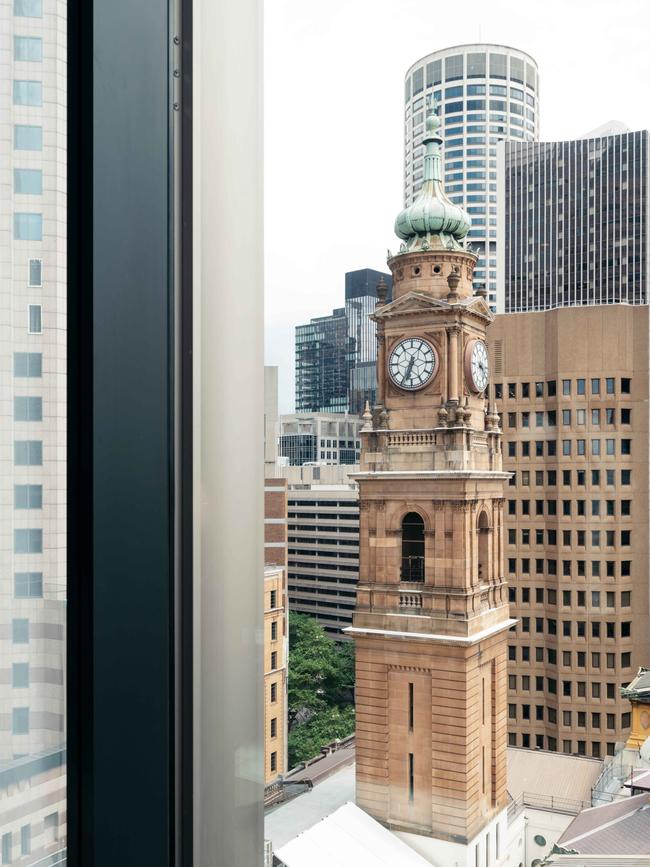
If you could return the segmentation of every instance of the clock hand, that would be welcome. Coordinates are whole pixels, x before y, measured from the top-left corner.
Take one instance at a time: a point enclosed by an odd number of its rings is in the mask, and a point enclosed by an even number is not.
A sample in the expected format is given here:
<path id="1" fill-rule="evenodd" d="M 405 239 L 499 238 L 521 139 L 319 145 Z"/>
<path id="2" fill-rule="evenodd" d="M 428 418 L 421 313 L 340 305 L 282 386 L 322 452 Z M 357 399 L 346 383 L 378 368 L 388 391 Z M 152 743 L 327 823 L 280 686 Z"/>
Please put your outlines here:
<path id="1" fill-rule="evenodd" d="M 405 383 L 410 377 L 411 372 L 415 361 L 415 356 L 411 356 L 404 378 Z"/>

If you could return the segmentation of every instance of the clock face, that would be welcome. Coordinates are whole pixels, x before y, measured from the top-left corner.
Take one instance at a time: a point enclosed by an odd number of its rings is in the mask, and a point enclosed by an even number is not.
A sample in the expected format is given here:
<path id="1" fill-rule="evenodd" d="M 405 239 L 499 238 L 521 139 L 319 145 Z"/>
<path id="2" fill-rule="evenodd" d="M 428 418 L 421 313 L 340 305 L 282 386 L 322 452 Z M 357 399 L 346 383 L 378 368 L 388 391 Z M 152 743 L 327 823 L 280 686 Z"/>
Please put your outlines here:
<path id="1" fill-rule="evenodd" d="M 473 391 L 477 393 L 482 393 L 487 388 L 489 376 L 489 365 L 487 348 L 485 344 L 482 340 L 473 340 L 468 343 L 466 354 L 466 376 L 468 384 Z"/>
<path id="2" fill-rule="evenodd" d="M 424 387 L 432 378 L 438 367 L 438 360 L 436 350 L 428 341 L 418 337 L 404 338 L 396 344 L 391 352 L 388 362 L 388 369 L 391 380 L 399 387 L 406 390 L 416 390 Z"/>

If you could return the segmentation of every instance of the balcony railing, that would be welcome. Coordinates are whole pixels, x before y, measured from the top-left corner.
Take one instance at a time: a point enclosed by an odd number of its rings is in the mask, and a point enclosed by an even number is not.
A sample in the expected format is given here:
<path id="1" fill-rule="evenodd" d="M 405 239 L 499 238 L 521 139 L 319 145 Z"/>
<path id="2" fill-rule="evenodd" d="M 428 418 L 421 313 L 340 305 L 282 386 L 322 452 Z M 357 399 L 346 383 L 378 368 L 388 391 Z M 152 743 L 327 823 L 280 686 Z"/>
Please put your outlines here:
<path id="1" fill-rule="evenodd" d="M 424 556 L 407 556 L 402 558 L 401 575 L 401 581 L 420 582 L 424 581 Z"/>

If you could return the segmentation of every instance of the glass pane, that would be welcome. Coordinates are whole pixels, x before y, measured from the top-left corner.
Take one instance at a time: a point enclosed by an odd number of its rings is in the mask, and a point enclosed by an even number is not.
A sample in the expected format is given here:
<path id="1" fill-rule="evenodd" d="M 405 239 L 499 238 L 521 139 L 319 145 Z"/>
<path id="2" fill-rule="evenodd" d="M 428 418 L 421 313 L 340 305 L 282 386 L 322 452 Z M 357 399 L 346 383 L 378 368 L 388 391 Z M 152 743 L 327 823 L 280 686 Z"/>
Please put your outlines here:
<path id="1" fill-rule="evenodd" d="M 445 58 L 445 78 L 447 81 L 459 79 L 463 77 L 464 61 L 464 55 L 455 55 Z"/>
<path id="2" fill-rule="evenodd" d="M 34 106 L 38 107 L 42 106 L 42 84 L 40 81 L 26 80 L 15 80 L 13 89 L 14 97 L 14 105 Z"/>
<path id="3" fill-rule="evenodd" d="M 17 17 L 33 17 L 38 18 L 42 17 L 42 0 L 14 0 L 14 15 Z"/>
<path id="4" fill-rule="evenodd" d="M 31 287 L 38 287 L 42 286 L 42 260 L 40 259 L 30 258 L 28 264 L 28 285 Z"/>
<path id="5" fill-rule="evenodd" d="M 14 146 L 15 150 L 42 150 L 42 127 L 40 126 L 18 124 L 14 126 Z"/>
<path id="6" fill-rule="evenodd" d="M 0 306 L 0 367 L 5 373 L 1 379 L 0 424 L 6 433 L 5 456 L 0 482 L 0 652 L 4 674 L 0 681 L 0 708 L 5 721 L 0 727 L 0 860 L 3 865 L 63 867 L 66 859 L 65 645 L 66 639 L 66 261 L 66 0 L 8 0 L 0 6 L 0 22 L 6 59 L 0 91 L 0 110 L 6 135 L 0 171 L 5 207 L 0 215 L 0 257 L 4 264 L 2 290 L 6 299 Z"/>
<path id="7" fill-rule="evenodd" d="M 42 194 L 42 170 L 38 169 L 14 169 L 14 192 L 18 194 L 27 194 L 38 195 Z"/>
<path id="8" fill-rule="evenodd" d="M 14 213 L 14 240 L 27 241 L 42 241 L 43 230 L 42 229 L 42 214 L 38 213 Z"/>
<path id="9" fill-rule="evenodd" d="M 514 57 L 510 57 L 510 74 L 512 79 L 519 82 L 524 83 L 524 61 Z"/>
<path id="10" fill-rule="evenodd" d="M 42 39 L 35 37 L 28 37 L 16 36 L 14 39 L 14 58 L 16 61 L 35 62 L 42 62 Z"/>

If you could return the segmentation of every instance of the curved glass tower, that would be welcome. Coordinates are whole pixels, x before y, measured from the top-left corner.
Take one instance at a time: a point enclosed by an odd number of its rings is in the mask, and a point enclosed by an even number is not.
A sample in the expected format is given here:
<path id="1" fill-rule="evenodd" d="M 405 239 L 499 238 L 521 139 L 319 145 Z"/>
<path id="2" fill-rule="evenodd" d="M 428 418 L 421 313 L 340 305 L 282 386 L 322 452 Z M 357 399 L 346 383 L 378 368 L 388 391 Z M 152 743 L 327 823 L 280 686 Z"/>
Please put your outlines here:
<path id="1" fill-rule="evenodd" d="M 438 105 L 444 139 L 444 187 L 451 201 L 460 205 L 471 215 L 470 244 L 480 256 L 474 274 L 474 283 L 486 287 L 491 307 L 496 307 L 497 283 L 497 141 L 502 140 L 537 141 L 539 128 L 539 81 L 536 61 L 524 52 L 501 45 L 470 44 L 440 50 L 418 60 L 407 72 L 405 82 L 405 152 L 404 197 L 406 206 L 411 205 L 422 185 L 424 177 L 424 152 L 423 141 L 427 98 L 433 97 Z"/>

